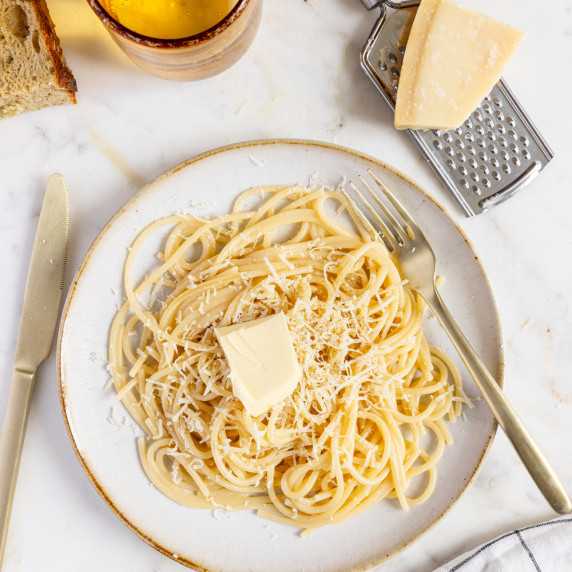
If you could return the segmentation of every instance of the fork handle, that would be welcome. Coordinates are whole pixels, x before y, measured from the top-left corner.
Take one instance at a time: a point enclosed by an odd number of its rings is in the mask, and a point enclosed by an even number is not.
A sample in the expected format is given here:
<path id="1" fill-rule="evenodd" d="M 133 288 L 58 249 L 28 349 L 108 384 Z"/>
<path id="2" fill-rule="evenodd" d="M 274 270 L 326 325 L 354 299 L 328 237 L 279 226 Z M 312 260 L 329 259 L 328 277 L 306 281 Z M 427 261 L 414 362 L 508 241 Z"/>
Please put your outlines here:
<path id="1" fill-rule="evenodd" d="M 493 377 L 466 338 L 445 306 L 435 286 L 431 292 L 421 294 L 449 337 L 490 408 L 493 414 L 543 495 L 554 510 L 561 514 L 568 514 L 572 509 L 571 501 L 563 486 L 548 461 Z"/>

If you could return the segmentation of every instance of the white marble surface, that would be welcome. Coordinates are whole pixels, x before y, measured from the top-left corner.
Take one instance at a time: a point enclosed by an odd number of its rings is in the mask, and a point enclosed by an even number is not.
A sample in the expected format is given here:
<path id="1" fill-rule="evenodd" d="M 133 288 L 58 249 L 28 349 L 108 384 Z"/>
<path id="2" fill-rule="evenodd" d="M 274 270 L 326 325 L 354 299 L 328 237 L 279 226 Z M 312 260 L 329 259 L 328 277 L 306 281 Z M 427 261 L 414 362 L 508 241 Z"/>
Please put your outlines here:
<path id="1" fill-rule="evenodd" d="M 570 102 L 572 98 L 572 5 L 570 0 L 541 4 L 528 0 L 468 0 L 464 3 L 515 24 L 529 34 L 504 76 L 556 152 L 556 158 L 529 188 L 489 213 L 468 220 L 461 215 L 404 134 L 394 131 L 390 111 L 359 68 L 358 54 L 376 18 L 356 0 L 266 0 L 261 29 L 250 51 L 234 68 L 213 79 L 193 84 L 174 84 L 142 73 L 120 53 L 83 0 L 78 0 L 50 0 L 49 5 L 68 60 L 79 84 L 78 105 L 49 109 L 0 122 L 0 294 L 7 306 L 0 328 L 0 417 L 5 403 L 15 347 L 25 278 L 45 182 L 50 172 L 61 171 L 68 180 L 71 202 L 71 243 L 67 287 L 92 240 L 112 214 L 144 184 L 186 158 L 227 143 L 259 138 L 292 137 L 335 142 L 374 155 L 408 174 L 447 207 L 471 239 L 489 275 L 501 315 L 506 353 L 505 390 L 548 456 L 568 490 L 572 492 L 572 383 L 570 372 L 572 337 L 572 178 L 569 171 L 572 158 Z M 46 570 L 177 572 L 181 566 L 154 551 L 125 527 L 93 489 L 75 457 L 60 414 L 54 354 L 40 369 L 32 406 L 3 568 L 6 572 Z M 499 432 L 478 478 L 443 520 L 402 553 L 380 566 L 379 570 L 427 572 L 456 555 L 507 530 L 554 517 L 503 436 Z"/>

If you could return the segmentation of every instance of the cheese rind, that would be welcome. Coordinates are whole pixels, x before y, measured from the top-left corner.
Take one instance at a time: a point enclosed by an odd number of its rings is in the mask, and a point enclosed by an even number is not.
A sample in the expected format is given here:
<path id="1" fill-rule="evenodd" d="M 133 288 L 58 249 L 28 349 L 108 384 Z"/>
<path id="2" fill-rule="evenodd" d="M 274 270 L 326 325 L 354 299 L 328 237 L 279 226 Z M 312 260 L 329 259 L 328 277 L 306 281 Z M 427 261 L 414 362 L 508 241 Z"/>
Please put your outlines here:
<path id="1" fill-rule="evenodd" d="M 240 400 L 251 415 L 257 417 L 290 395 L 299 383 L 302 373 L 294 350 L 285 315 L 281 312 L 277 314 L 251 321 L 215 329 L 215 333 L 224 352 L 230 367 L 230 376 L 234 395 Z"/>
<path id="2" fill-rule="evenodd" d="M 416 15 L 406 47 L 397 93 L 395 113 L 395 128 L 400 129 L 453 129 L 459 127 L 490 91 L 500 78 L 503 70 L 525 35 L 522 31 L 480 13 L 461 7 L 452 0 L 422 0 Z"/>

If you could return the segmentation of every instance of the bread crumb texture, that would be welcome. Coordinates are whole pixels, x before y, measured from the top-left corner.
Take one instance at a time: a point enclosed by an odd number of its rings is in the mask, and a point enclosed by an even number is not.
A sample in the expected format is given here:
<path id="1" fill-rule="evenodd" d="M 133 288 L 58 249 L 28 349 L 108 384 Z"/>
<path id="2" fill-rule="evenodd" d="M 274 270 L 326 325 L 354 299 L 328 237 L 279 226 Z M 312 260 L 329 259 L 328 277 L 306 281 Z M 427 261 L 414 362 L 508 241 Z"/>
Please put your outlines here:
<path id="1" fill-rule="evenodd" d="M 70 103 L 76 103 L 75 94 L 77 90 L 76 82 L 71 71 L 66 65 L 61 46 L 44 0 L 0 0 L 0 118 L 55 105 Z"/>

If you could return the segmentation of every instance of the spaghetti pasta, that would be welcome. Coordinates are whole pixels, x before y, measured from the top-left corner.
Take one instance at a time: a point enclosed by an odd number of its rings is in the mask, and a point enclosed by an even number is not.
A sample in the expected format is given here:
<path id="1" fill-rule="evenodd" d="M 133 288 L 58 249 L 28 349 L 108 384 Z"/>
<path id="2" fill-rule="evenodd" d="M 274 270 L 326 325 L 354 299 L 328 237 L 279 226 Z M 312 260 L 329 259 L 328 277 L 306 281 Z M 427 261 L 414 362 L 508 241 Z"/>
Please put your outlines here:
<path id="1" fill-rule="evenodd" d="M 353 227 L 338 219 L 329 203 L 335 201 L 344 208 L 344 198 L 334 191 L 296 187 L 253 188 L 239 195 L 230 214 L 209 221 L 181 213 L 154 222 L 138 236 L 128 254 L 124 274 L 126 300 L 113 321 L 110 334 L 109 357 L 116 393 L 145 433 L 138 443 L 142 465 L 153 485 L 180 504 L 198 508 L 255 509 L 261 515 L 308 530 L 353 516 L 387 497 L 397 498 L 403 509 L 426 500 L 435 487 L 436 465 L 451 437 L 445 421 L 458 417 L 464 398 L 458 372 L 443 353 L 429 346 L 422 331 L 424 304 L 404 283 L 397 265 L 381 241 L 372 239 L 366 229 Z M 228 366 L 213 329 L 279 312 L 285 314 L 303 378 L 291 395 L 259 417 L 252 417 L 232 392 Z M 132 273 L 138 251 L 149 237 L 160 231 L 168 232 L 158 266 L 134 286 Z M 410 491 L 417 476 L 422 484 L 416 497 Z"/>

